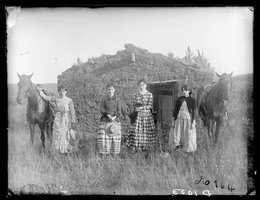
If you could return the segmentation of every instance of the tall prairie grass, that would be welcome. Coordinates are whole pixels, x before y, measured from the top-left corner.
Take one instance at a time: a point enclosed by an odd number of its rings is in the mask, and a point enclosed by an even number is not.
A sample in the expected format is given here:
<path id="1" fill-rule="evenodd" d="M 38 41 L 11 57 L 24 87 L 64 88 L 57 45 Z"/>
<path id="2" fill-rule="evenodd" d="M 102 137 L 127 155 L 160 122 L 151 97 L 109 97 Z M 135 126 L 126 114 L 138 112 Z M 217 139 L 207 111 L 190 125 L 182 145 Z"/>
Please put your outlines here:
<path id="1" fill-rule="evenodd" d="M 186 194 L 190 190 L 194 195 L 194 190 L 198 195 L 208 189 L 212 195 L 242 195 L 246 194 L 248 181 L 247 172 L 248 167 L 247 157 L 246 128 L 237 106 L 230 107 L 230 118 L 225 123 L 221 131 L 220 140 L 219 145 L 215 148 L 207 148 L 207 144 L 206 129 L 203 128 L 199 119 L 197 122 L 197 139 L 198 151 L 192 154 L 187 154 L 180 151 L 173 152 L 167 156 L 164 152 L 158 152 L 147 157 L 142 153 L 138 153 L 132 154 L 123 147 L 120 157 L 116 157 L 110 156 L 103 158 L 96 156 L 95 151 L 95 134 L 85 133 L 84 144 L 84 148 L 80 152 L 78 156 L 74 155 L 63 156 L 52 152 L 48 143 L 44 151 L 41 145 L 39 128 L 36 128 L 35 139 L 35 145 L 31 146 L 28 126 L 25 122 L 25 108 L 14 103 L 8 106 L 9 111 L 8 144 L 8 187 L 15 193 L 33 191 L 32 186 L 37 187 L 36 192 L 59 194 L 101 194 L 134 195 L 140 194 L 145 195 L 173 195 L 173 189 L 184 189 Z M 197 183 L 201 176 L 205 177 L 204 183 Z M 228 188 L 235 188 L 231 192 Z M 218 187 L 215 185 L 217 180 Z"/>

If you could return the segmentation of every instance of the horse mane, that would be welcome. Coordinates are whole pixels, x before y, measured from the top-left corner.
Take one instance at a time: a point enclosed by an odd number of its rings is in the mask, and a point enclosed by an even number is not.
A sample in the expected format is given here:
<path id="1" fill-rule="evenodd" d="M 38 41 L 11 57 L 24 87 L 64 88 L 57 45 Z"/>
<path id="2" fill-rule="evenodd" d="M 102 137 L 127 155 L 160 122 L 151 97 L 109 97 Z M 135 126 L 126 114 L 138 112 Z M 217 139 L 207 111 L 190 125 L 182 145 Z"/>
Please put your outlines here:
<path id="1" fill-rule="evenodd" d="M 48 103 L 44 101 L 40 95 L 39 92 L 36 87 L 41 87 L 41 84 L 35 84 L 31 82 L 30 85 L 29 97 L 30 96 L 32 97 L 28 99 L 30 101 L 30 105 L 36 108 L 37 110 L 38 105 L 42 103 Z M 42 89 L 43 93 L 48 96 L 56 96 L 56 94 L 52 92 L 48 91 L 44 89 Z M 52 107 L 54 106 L 50 103 L 49 102 L 50 107 Z M 34 97 L 34 101 L 33 99 Z"/>
<path id="2" fill-rule="evenodd" d="M 30 106 L 31 106 L 36 109 L 38 108 L 39 104 L 44 103 L 40 101 L 41 98 L 39 92 L 36 87 L 36 84 L 35 84 L 31 82 L 30 83 L 29 94 L 28 98 L 28 102 L 30 102 Z"/>

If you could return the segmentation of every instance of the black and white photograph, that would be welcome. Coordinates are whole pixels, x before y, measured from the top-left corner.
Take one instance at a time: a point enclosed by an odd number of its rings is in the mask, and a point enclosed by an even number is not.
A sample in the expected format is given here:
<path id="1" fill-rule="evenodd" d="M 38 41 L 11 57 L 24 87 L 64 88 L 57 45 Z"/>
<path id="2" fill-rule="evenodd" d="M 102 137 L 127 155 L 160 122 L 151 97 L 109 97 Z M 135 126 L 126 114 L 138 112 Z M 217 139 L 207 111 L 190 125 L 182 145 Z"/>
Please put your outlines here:
<path id="1" fill-rule="evenodd" d="M 256 182 L 254 128 L 253 68 L 254 6 L 170 7 L 36 7 L 6 6 L 6 47 L 8 99 L 8 154 L 8 195 L 99 195 L 131 196 L 144 195 L 160 195 L 181 196 L 256 195 Z"/>

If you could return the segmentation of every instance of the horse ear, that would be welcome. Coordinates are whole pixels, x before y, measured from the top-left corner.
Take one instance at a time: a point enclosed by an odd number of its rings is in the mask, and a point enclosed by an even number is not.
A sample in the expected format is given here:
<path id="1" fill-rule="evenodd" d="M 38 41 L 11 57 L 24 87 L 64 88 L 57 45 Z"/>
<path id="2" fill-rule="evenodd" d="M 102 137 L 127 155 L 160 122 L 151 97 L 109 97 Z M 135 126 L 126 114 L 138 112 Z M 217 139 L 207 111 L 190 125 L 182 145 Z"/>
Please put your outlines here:
<path id="1" fill-rule="evenodd" d="M 17 74 L 19 78 L 20 80 L 21 78 L 21 76 L 18 72 Z"/>
<path id="2" fill-rule="evenodd" d="M 29 75 L 30 80 L 31 79 L 34 73 L 34 71 L 31 75 Z"/>
<path id="3" fill-rule="evenodd" d="M 217 72 L 216 75 L 220 78 L 221 78 L 221 74 L 220 76 Z"/>
<path id="4" fill-rule="evenodd" d="M 233 71 L 228 75 L 231 77 L 233 73 Z"/>

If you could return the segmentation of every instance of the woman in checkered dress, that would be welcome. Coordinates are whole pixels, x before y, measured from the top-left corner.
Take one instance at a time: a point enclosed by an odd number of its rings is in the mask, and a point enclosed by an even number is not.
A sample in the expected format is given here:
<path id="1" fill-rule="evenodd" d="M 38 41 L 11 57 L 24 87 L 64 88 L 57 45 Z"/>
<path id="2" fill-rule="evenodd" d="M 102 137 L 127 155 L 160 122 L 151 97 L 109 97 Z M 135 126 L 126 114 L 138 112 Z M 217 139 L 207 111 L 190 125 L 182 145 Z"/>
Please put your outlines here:
<path id="1" fill-rule="evenodd" d="M 118 154 L 120 153 L 121 143 L 121 131 L 119 131 L 119 134 L 112 136 L 107 135 L 105 129 L 107 123 L 115 121 L 116 123 L 117 121 L 120 126 L 121 110 L 121 102 L 119 98 L 115 93 L 115 86 L 112 84 L 107 85 L 108 93 L 103 99 L 100 106 L 100 111 L 102 115 L 100 122 L 97 138 L 97 147 L 98 153 L 103 154 Z"/>
<path id="2" fill-rule="evenodd" d="M 137 116 L 134 124 L 133 124 L 135 128 L 133 132 L 131 132 L 127 140 L 126 145 L 134 150 L 148 150 L 155 149 L 158 144 L 158 138 L 156 137 L 155 130 L 155 126 L 153 116 L 151 111 L 153 106 L 153 94 L 146 90 L 147 84 L 145 80 L 141 80 L 140 82 L 139 80 L 140 91 L 135 94 L 134 97 L 133 101 L 133 105 L 135 109 L 135 112 L 137 112 Z"/>

